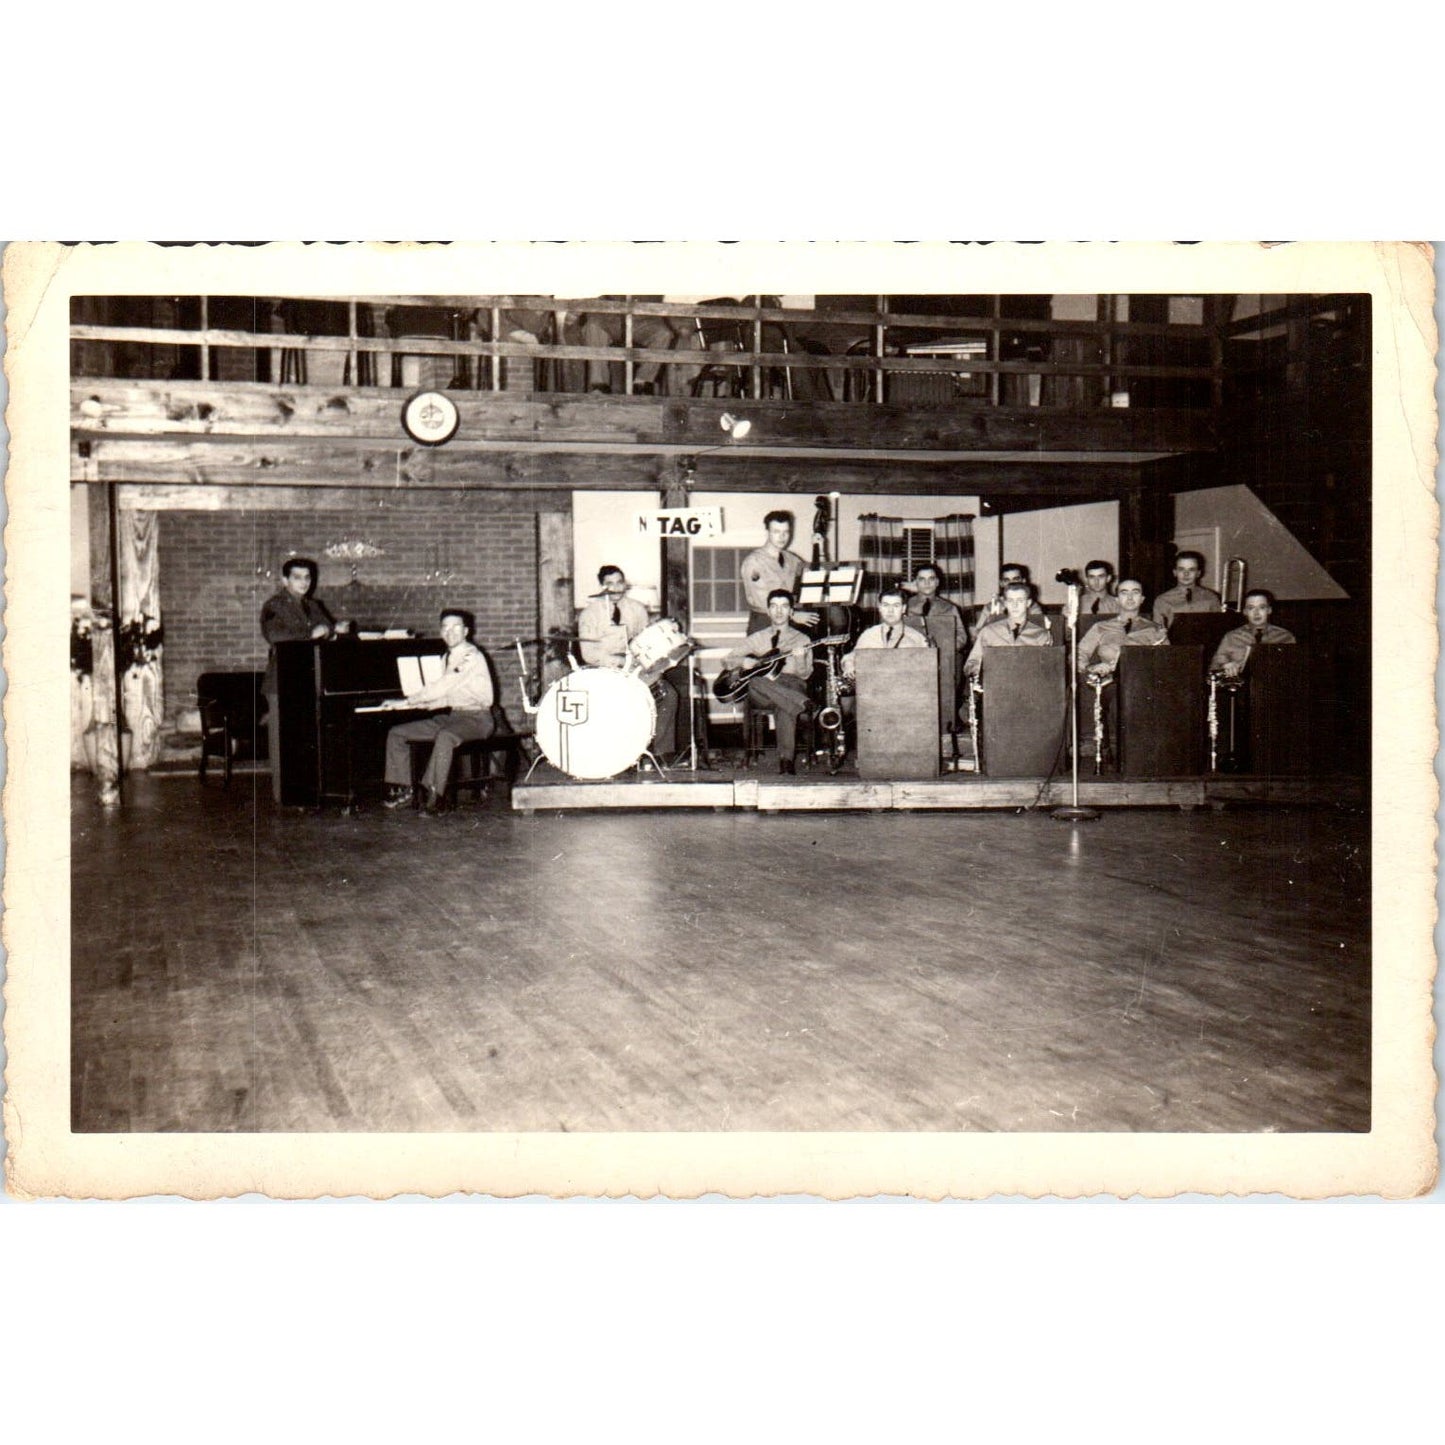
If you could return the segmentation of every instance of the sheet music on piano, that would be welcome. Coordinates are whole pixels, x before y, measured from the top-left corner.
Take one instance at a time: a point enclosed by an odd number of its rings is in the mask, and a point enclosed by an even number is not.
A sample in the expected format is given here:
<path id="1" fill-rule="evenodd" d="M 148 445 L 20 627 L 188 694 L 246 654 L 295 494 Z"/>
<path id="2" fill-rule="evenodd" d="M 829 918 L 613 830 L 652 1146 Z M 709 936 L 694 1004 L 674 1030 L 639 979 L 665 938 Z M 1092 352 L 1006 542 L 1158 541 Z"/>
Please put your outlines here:
<path id="1" fill-rule="evenodd" d="M 403 696 L 418 690 L 425 684 L 435 681 L 443 675 L 445 667 L 445 655 L 432 654 L 397 656 L 395 660 L 400 690 Z M 392 710 L 384 705 L 368 705 L 355 708 L 355 713 L 369 713 Z"/>

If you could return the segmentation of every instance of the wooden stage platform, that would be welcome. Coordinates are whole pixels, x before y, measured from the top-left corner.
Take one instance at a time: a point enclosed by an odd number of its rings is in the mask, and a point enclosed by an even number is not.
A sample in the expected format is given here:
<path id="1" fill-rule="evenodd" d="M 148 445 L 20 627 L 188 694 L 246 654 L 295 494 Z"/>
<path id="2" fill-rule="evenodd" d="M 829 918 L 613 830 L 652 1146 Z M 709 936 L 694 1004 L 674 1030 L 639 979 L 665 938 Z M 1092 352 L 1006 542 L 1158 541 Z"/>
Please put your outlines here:
<path id="1" fill-rule="evenodd" d="M 993 779 L 963 772 L 925 781 L 865 781 L 845 770 L 832 777 L 824 772 L 786 776 L 743 769 L 693 772 L 669 768 L 665 777 L 632 775 L 601 781 L 578 781 L 543 763 L 511 792 L 511 807 L 518 812 L 629 809 L 738 809 L 764 812 L 817 811 L 1013 810 L 1066 804 L 1072 799 L 1069 779 Z M 1214 776 L 1155 780 L 1080 780 L 1080 803 L 1096 808 L 1222 806 L 1232 803 L 1303 805 L 1321 803 L 1360 805 L 1365 799 L 1365 785 L 1356 778 L 1253 777 L 1241 775 Z"/>

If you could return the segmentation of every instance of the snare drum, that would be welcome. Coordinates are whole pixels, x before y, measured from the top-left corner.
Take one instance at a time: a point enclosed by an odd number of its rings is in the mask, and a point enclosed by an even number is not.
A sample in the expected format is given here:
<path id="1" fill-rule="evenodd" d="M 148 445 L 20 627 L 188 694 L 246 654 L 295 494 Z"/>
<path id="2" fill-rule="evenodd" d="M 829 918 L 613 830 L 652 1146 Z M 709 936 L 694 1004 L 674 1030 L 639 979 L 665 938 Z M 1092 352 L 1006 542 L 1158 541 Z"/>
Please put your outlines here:
<path id="1" fill-rule="evenodd" d="M 536 740 L 546 758 L 559 769 L 578 779 L 602 779 L 614 776 L 636 762 L 650 742 L 656 723 L 656 709 L 650 690 L 637 675 L 596 667 L 576 670 L 554 683 L 545 693 L 536 715 Z"/>
<path id="2" fill-rule="evenodd" d="M 663 618 L 650 625 L 629 642 L 629 652 L 639 674 L 644 682 L 650 685 L 671 668 L 686 658 L 693 649 L 693 644 L 673 619 Z"/>

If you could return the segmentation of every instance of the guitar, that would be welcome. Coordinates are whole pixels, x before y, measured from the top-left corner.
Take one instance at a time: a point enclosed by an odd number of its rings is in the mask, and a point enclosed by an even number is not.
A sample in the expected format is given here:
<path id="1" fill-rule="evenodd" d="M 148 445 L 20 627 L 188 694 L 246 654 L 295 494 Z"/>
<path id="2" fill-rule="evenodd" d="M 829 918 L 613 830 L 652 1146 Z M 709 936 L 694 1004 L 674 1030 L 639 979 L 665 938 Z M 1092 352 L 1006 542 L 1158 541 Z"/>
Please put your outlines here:
<path id="1" fill-rule="evenodd" d="M 738 703 L 746 695 L 749 683 L 756 678 L 777 676 L 790 655 L 800 654 L 808 648 L 842 645 L 851 639 L 846 632 L 825 637 L 788 651 L 771 651 L 740 668 L 723 670 L 714 681 L 712 688 L 714 697 L 725 703 Z"/>

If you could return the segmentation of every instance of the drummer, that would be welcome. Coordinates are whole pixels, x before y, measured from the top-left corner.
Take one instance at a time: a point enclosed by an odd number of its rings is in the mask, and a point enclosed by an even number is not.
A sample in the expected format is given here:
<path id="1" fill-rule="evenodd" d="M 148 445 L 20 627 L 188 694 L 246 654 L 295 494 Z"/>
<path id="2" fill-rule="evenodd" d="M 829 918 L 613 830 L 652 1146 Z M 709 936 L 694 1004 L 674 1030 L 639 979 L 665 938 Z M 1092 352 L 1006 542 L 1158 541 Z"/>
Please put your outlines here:
<path id="1" fill-rule="evenodd" d="M 627 663 L 629 643 L 649 626 L 649 616 L 645 606 L 626 595 L 629 585 L 622 568 L 608 563 L 599 569 L 598 578 L 602 590 L 589 598 L 578 619 L 579 646 L 584 664 L 622 671 Z M 674 753 L 676 717 L 679 701 L 677 691 L 666 678 L 660 678 L 651 685 L 657 716 L 651 747 L 654 752 Z"/>

